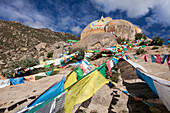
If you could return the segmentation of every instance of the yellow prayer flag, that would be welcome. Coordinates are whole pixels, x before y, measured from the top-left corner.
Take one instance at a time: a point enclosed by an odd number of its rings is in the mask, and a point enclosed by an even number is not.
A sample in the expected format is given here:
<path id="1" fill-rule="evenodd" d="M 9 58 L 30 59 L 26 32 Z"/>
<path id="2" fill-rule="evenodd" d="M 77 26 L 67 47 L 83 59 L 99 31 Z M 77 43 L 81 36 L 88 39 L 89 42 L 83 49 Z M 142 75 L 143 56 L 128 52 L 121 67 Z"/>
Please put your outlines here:
<path id="1" fill-rule="evenodd" d="M 73 71 L 70 75 L 66 77 L 66 82 L 65 80 L 64 87 L 65 89 L 72 85 L 73 84 L 77 81 L 77 77 L 75 72 Z"/>
<path id="2" fill-rule="evenodd" d="M 55 69 L 52 71 L 59 71 L 61 69 Z"/>
<path id="3" fill-rule="evenodd" d="M 65 107 L 65 113 L 71 113 L 74 106 L 75 105 L 79 103 L 83 103 L 82 102 L 87 100 L 88 99 L 98 90 L 105 84 L 109 82 L 108 80 L 104 78 L 98 70 L 96 70 L 87 76 L 83 78 L 70 88 L 66 94 L 64 109 Z"/>
<path id="4" fill-rule="evenodd" d="M 72 57 L 70 57 L 70 60 L 72 60 Z"/>
<path id="5" fill-rule="evenodd" d="M 114 58 L 118 60 L 119 60 L 119 58 L 113 57 Z"/>
<path id="6" fill-rule="evenodd" d="M 85 52 L 95 52 L 92 50 L 88 50 Z"/>

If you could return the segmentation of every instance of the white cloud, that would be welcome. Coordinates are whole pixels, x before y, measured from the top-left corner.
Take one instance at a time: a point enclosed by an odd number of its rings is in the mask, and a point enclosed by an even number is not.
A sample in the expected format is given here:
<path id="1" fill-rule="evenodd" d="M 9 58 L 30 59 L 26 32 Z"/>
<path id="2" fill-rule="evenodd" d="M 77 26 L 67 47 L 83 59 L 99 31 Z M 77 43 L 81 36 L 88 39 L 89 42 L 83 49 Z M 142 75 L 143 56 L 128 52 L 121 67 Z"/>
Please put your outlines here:
<path id="1" fill-rule="evenodd" d="M 79 34 L 82 30 L 83 29 L 79 27 L 81 26 L 78 26 L 71 28 L 71 31 L 75 33 L 75 34 Z"/>
<path id="2" fill-rule="evenodd" d="M 160 23 L 166 25 L 170 25 L 170 7 L 169 9 L 170 4 L 170 0 L 163 0 L 159 1 L 159 4 L 155 5 L 154 9 L 153 7 L 153 12 L 154 14 L 150 17 L 149 17 L 145 20 L 147 21 L 149 25 L 151 25 L 155 23 Z"/>
<path id="3" fill-rule="evenodd" d="M 118 9 L 122 11 L 127 11 L 127 14 L 128 16 L 134 18 L 132 17 L 136 17 L 144 15 L 149 11 L 149 8 L 153 8 L 156 3 L 154 2 L 157 0 L 92 0 L 92 2 L 97 4 L 98 9 L 102 10 L 106 13 L 110 12 L 111 11 L 116 11 Z"/>
<path id="4" fill-rule="evenodd" d="M 85 1 L 84 0 L 82 4 L 77 3 L 73 4 L 66 3 L 61 0 L 53 1 L 55 0 L 47 0 L 38 4 L 40 2 L 36 2 L 33 0 L 0 0 L 0 18 L 10 21 L 18 21 L 28 26 L 36 28 L 49 28 L 54 30 L 58 32 L 65 32 L 72 31 L 73 33 L 74 34 L 79 35 L 80 31 L 80 26 L 84 26 L 88 24 L 92 21 L 97 19 L 97 16 L 95 10 L 90 9 L 92 8 L 87 4 L 92 3 L 89 1 Z M 90 12 L 89 14 L 89 10 L 92 10 Z M 47 7 L 42 7 L 42 6 L 46 6 Z"/>
<path id="5" fill-rule="evenodd" d="M 45 12 L 42 12 L 38 11 L 36 5 L 32 2 L 30 2 L 26 0 L 14 0 L 16 1 L 12 0 L 13 1 L 6 0 L 2 0 L 0 4 L 0 16 L 8 20 L 13 21 L 19 21 L 26 25 L 30 26 L 31 27 L 37 28 L 48 27 L 52 26 L 54 22 L 52 17 Z"/>
<path id="6" fill-rule="evenodd" d="M 162 22 L 167 24 L 170 25 L 170 7 L 169 9 L 170 4 L 170 0 L 91 0 L 92 2 L 92 3 L 96 4 L 95 6 L 100 10 L 104 11 L 105 13 L 109 13 L 111 11 L 116 11 L 118 9 L 122 11 L 126 11 L 127 12 L 127 16 L 133 18 L 138 18 L 138 17 L 146 15 L 149 11 L 151 9 L 153 13 L 154 14 L 145 21 L 149 22 L 156 23 Z"/>

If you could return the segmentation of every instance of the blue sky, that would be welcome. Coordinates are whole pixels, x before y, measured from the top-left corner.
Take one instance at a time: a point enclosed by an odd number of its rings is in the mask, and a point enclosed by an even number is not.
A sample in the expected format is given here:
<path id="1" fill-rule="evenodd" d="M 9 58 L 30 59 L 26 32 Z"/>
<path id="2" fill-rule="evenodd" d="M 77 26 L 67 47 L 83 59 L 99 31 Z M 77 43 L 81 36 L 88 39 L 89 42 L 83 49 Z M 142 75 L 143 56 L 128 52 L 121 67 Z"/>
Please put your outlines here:
<path id="1" fill-rule="evenodd" d="M 68 32 L 78 36 L 80 36 L 81 31 L 91 22 L 100 18 L 102 14 L 106 17 L 110 17 L 114 19 L 124 19 L 129 21 L 138 26 L 143 30 L 144 34 L 151 38 L 152 38 L 156 35 L 159 36 L 167 42 L 170 37 L 170 0 L 0 0 L 0 20 L 13 21 L 18 21 L 28 26 L 35 28 L 48 28 L 54 31 L 59 32 Z"/>

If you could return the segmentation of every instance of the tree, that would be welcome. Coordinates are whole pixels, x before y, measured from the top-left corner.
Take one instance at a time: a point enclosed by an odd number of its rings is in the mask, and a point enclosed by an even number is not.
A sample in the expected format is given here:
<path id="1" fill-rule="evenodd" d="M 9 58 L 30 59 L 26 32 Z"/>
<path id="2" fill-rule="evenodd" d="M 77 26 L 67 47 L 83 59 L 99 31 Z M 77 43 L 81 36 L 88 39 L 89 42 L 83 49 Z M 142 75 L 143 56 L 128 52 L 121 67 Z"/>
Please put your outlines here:
<path id="1" fill-rule="evenodd" d="M 151 44 L 152 45 L 157 45 L 162 46 L 162 45 L 164 42 L 164 40 L 162 39 L 159 38 L 161 37 L 155 36 L 152 41 Z"/>
<path id="2" fill-rule="evenodd" d="M 135 40 L 141 40 L 142 37 L 145 41 L 147 39 L 146 35 L 145 35 L 141 33 L 137 33 L 136 35 L 135 33 Z"/>
<path id="3" fill-rule="evenodd" d="M 136 34 L 135 35 L 135 40 L 140 40 L 142 38 L 143 34 L 142 33 L 138 33 Z"/>

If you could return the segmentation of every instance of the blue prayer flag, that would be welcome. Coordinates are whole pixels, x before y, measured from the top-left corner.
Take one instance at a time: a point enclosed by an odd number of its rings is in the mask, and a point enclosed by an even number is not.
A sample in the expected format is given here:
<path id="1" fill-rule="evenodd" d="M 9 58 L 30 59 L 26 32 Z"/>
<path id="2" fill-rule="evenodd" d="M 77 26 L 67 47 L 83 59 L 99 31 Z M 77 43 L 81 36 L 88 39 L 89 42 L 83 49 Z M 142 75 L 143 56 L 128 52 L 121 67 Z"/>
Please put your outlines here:
<path id="1" fill-rule="evenodd" d="M 136 61 L 137 58 L 134 54 L 133 55 Z"/>
<path id="2" fill-rule="evenodd" d="M 165 54 L 165 55 L 161 63 L 162 64 L 164 64 L 165 60 L 168 56 L 168 54 Z"/>
<path id="3" fill-rule="evenodd" d="M 115 65 L 117 64 L 118 60 L 115 58 L 110 59 L 113 61 Z"/>
<path id="4" fill-rule="evenodd" d="M 31 107 L 35 105 L 43 102 L 47 100 L 60 93 L 63 91 L 64 91 L 64 83 L 62 79 L 60 82 L 56 84 L 46 91 L 36 99 L 29 105 L 27 106 L 30 107 Z"/>
<path id="5" fill-rule="evenodd" d="M 151 58 L 152 62 L 156 62 L 156 57 L 155 59 L 154 55 L 151 55 Z"/>
<path id="6" fill-rule="evenodd" d="M 143 81 L 144 80 L 149 87 L 150 87 L 154 94 L 158 96 L 158 94 L 154 84 L 152 78 L 151 78 L 148 76 L 142 73 L 137 69 L 136 68 L 136 72 L 139 79 L 140 78 L 141 80 L 141 77 Z"/>
<path id="7" fill-rule="evenodd" d="M 11 78 L 10 81 L 13 85 L 25 83 L 24 81 L 24 77 L 20 77 L 22 78 Z"/>

